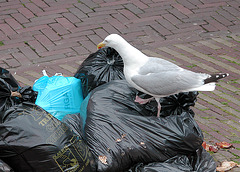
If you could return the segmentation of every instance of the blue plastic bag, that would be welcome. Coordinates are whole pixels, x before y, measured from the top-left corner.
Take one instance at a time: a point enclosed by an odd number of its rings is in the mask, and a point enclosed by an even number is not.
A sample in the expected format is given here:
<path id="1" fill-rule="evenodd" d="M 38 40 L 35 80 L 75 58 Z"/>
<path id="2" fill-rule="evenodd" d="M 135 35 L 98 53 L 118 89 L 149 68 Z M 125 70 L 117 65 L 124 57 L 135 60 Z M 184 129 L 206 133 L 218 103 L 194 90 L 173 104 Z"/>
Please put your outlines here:
<path id="1" fill-rule="evenodd" d="M 81 80 L 74 77 L 54 76 L 50 77 L 46 76 L 43 76 L 36 81 L 33 86 L 33 90 L 38 92 L 38 95 L 35 104 L 36 104 L 41 107 L 47 111 L 55 117 L 60 120 L 67 114 L 69 114 L 80 113 L 80 109 L 83 98 L 81 86 Z"/>

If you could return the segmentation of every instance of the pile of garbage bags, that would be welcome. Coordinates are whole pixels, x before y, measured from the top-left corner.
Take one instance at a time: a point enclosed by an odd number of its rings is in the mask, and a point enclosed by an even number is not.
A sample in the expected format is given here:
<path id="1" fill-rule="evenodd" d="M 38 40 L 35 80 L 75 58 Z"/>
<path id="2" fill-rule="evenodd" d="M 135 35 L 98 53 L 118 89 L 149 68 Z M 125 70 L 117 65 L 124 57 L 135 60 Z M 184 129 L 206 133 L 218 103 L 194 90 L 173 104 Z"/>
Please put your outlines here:
<path id="1" fill-rule="evenodd" d="M 33 86 L 21 87 L 7 69 L 0 68 L 0 166 L 0 171 L 13 171 L 18 172 L 34 171 L 38 172 L 51 171 L 81 171 L 89 172 L 93 171 L 106 172 L 145 172 L 149 171 L 164 172 L 209 172 L 216 171 L 216 165 L 210 154 L 202 147 L 203 135 L 198 125 L 194 119 L 194 113 L 191 109 L 197 99 L 198 92 L 186 92 L 162 98 L 160 102 L 162 107 L 160 118 L 156 118 L 157 110 L 156 102 L 152 101 L 144 105 L 134 102 L 136 95 L 145 98 L 149 96 L 138 91 L 127 83 L 123 74 L 123 62 L 119 54 L 113 48 L 105 47 L 92 54 L 81 64 L 73 77 L 54 76 L 50 77 L 46 75 L 36 81 Z"/>

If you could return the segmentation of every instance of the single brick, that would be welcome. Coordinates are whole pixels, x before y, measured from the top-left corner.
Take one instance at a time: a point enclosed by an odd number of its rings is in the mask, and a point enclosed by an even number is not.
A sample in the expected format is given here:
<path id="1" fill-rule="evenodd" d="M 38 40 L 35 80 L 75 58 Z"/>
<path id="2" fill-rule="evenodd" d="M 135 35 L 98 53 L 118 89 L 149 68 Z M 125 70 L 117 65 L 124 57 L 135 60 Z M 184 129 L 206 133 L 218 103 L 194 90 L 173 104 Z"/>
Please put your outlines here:
<path id="1" fill-rule="evenodd" d="M 52 41 L 60 40 L 61 38 L 57 33 L 50 28 L 46 28 L 48 29 L 43 29 L 42 32 Z"/>
<path id="2" fill-rule="evenodd" d="M 37 52 L 35 52 L 29 47 L 21 47 L 19 48 L 22 53 L 27 57 L 29 57 L 27 58 L 32 60 L 33 59 L 37 59 L 40 57 L 35 53 Z"/>
<path id="3" fill-rule="evenodd" d="M 84 18 L 88 18 L 88 16 L 80 10 L 77 8 L 70 8 L 69 11 L 73 14 L 80 19 Z"/>
<path id="4" fill-rule="evenodd" d="M 58 23 L 62 25 L 62 26 L 68 30 L 70 30 L 77 27 L 74 26 L 74 25 L 65 18 L 58 18 L 56 19 Z"/>
<path id="5" fill-rule="evenodd" d="M 124 9 L 120 10 L 117 11 L 119 12 L 124 16 L 130 20 L 133 21 L 139 19 L 135 14 L 128 10 Z"/>
<path id="6" fill-rule="evenodd" d="M 6 22 L 7 24 L 8 22 L 8 26 L 9 25 L 15 30 L 23 28 L 22 25 L 13 18 L 10 18 L 5 20 Z"/>
<path id="7" fill-rule="evenodd" d="M 36 40 L 31 40 L 33 41 L 29 41 L 28 44 L 33 48 L 34 48 L 37 53 L 39 53 L 47 51 L 46 48 L 42 47 L 44 46 Z"/>
<path id="8" fill-rule="evenodd" d="M 16 34 L 16 32 L 7 24 L 0 24 L 0 30 L 2 30 L 7 36 Z"/>
<path id="9" fill-rule="evenodd" d="M 59 14 L 64 12 L 68 12 L 68 10 L 64 8 L 65 9 L 58 9 L 50 11 L 46 11 L 37 13 L 37 16 L 45 16 L 53 14 Z"/>
<path id="10" fill-rule="evenodd" d="M 31 0 L 34 4 L 41 8 L 45 8 L 49 7 L 44 1 L 40 0 Z"/>
<path id="11" fill-rule="evenodd" d="M 78 23 L 82 21 L 77 17 L 71 13 L 67 12 L 69 13 L 63 13 L 62 15 L 66 18 L 71 22 L 74 23 Z"/>
<path id="12" fill-rule="evenodd" d="M 136 6 L 134 5 L 136 4 L 129 4 L 131 3 L 124 5 L 126 8 L 135 14 L 137 14 L 137 15 L 145 12 Z"/>
<path id="13" fill-rule="evenodd" d="M 50 27 L 54 29 L 52 30 L 54 30 L 58 33 L 56 34 L 63 35 L 67 34 L 70 32 L 68 30 L 58 23 L 52 23 L 54 24 L 49 24 Z"/>
<path id="14" fill-rule="evenodd" d="M 20 64 L 21 62 L 21 65 L 29 65 L 33 63 L 23 54 L 21 53 L 13 53 L 12 56 L 16 59 L 17 59 Z"/>
<path id="15" fill-rule="evenodd" d="M 187 8 L 180 4 L 173 4 L 173 8 L 174 7 L 177 9 L 182 13 L 186 15 L 194 14 L 193 13 L 193 12 Z"/>
<path id="16" fill-rule="evenodd" d="M 49 49 L 49 48 L 54 46 L 54 43 L 48 39 L 45 35 L 36 35 L 35 37 L 42 45 L 48 49 Z"/>
<path id="17" fill-rule="evenodd" d="M 36 16 L 28 9 L 23 7 L 24 8 L 19 8 L 18 11 L 28 19 L 30 19 Z"/>
<path id="18" fill-rule="evenodd" d="M 7 65 L 14 68 L 15 67 L 17 67 L 21 65 L 15 58 L 10 58 L 12 59 L 6 59 L 5 62 Z"/>
<path id="19" fill-rule="evenodd" d="M 163 17 L 174 25 L 176 25 L 182 23 L 180 20 L 173 15 L 171 14 L 164 14 Z"/>
<path id="20" fill-rule="evenodd" d="M 76 7 L 84 13 L 86 14 L 89 13 L 94 12 L 93 9 L 90 8 L 86 5 L 82 3 L 77 3 L 73 5 Z"/>
<path id="21" fill-rule="evenodd" d="M 35 14 L 43 12 L 43 10 L 33 3 L 26 3 L 25 5 L 31 12 Z"/>

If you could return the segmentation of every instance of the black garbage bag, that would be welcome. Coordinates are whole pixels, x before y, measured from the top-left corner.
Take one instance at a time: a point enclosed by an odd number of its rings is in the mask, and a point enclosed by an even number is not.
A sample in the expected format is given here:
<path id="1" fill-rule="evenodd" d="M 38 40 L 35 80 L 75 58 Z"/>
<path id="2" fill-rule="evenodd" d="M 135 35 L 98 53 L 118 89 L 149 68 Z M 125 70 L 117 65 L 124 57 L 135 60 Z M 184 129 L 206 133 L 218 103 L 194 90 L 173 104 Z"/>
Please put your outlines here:
<path id="1" fill-rule="evenodd" d="M 75 77 L 82 80 L 82 83 L 83 87 L 82 87 L 84 99 L 87 95 L 87 94 L 95 88 L 99 86 L 112 80 L 124 79 L 123 70 L 123 62 L 121 57 L 117 52 L 117 51 L 112 48 L 108 47 L 105 47 L 100 49 L 96 52 L 88 56 L 79 67 L 77 71 L 74 76 Z"/>
<path id="2" fill-rule="evenodd" d="M 14 172 L 12 168 L 10 166 L 0 159 L 0 172 Z"/>
<path id="3" fill-rule="evenodd" d="M 19 104 L 24 101 L 26 101 L 34 103 L 36 100 L 37 96 L 37 92 L 33 91 L 31 86 L 29 86 L 21 87 L 17 81 L 8 70 L 5 69 L 0 67 L 0 80 L 1 78 L 0 85 L 0 90 L 3 94 L 0 98 L 3 99 L 3 95 L 5 98 L 9 99 L 10 96 L 11 98 L 12 102 L 13 101 L 18 104 Z M 11 97 L 11 91 L 12 92 L 16 92 L 21 94 L 21 96 L 19 97 Z M 8 96 L 6 98 L 6 93 Z M 2 105 L 1 103 L 0 107 Z M 1 112 L 1 108 L 0 110 Z M 9 94 L 10 92 L 10 95 Z"/>
<path id="4" fill-rule="evenodd" d="M 21 87 L 18 92 L 22 95 L 21 96 L 19 100 L 18 98 L 19 102 L 26 102 L 26 101 L 28 102 L 35 103 L 35 102 L 37 98 L 38 93 L 35 91 L 34 92 L 31 86 L 24 86 L 26 87 Z"/>
<path id="5" fill-rule="evenodd" d="M 136 103 L 134 101 L 136 95 L 133 87 L 130 87 L 125 80 L 116 80 L 98 87 L 91 92 L 87 108 L 87 118 L 85 128 L 86 139 L 90 149 L 96 160 L 98 171 L 122 171 L 127 170 L 135 164 L 140 163 L 162 162 L 179 154 L 190 156 L 202 145 L 203 137 L 201 130 L 190 113 L 184 112 L 180 114 L 157 118 L 156 115 L 152 116 L 148 116 L 147 111 L 143 106 Z"/>
<path id="6" fill-rule="evenodd" d="M 10 85 L 11 85 L 11 89 L 12 91 L 16 91 L 20 89 L 20 86 L 16 79 L 15 79 L 9 71 L 5 69 L 0 67 L 0 78 L 4 80 Z"/>
<path id="7" fill-rule="evenodd" d="M 73 132 L 82 137 L 84 137 L 83 132 L 83 120 L 80 114 L 81 113 L 78 113 L 74 114 L 69 114 L 65 115 L 61 121 L 67 125 Z"/>
<path id="8" fill-rule="evenodd" d="M 161 111 L 160 116 L 165 117 L 171 115 L 176 115 L 180 114 L 184 112 L 187 112 L 193 115 L 194 117 L 194 113 L 190 107 L 195 105 L 196 100 L 197 102 L 197 98 L 198 92 L 196 91 L 192 92 L 183 92 L 165 97 L 161 98 L 160 101 L 161 107 Z M 148 113 L 150 114 L 156 114 L 157 112 L 157 103 L 154 98 L 151 102 L 144 105 L 141 105 L 150 112 Z M 151 96 L 140 92 L 135 93 L 137 94 L 142 98 L 148 98 Z"/>
<path id="9" fill-rule="evenodd" d="M 169 159 L 164 162 L 156 162 L 145 165 L 143 163 L 139 163 L 129 170 L 127 171 L 130 172 L 150 172 L 148 171 L 155 172 L 215 172 L 216 170 L 216 164 L 214 160 L 210 154 L 204 149 L 201 147 L 197 150 L 195 155 L 191 157 L 187 157 L 186 155 L 176 155 L 176 156 Z"/>
<path id="10" fill-rule="evenodd" d="M 10 108 L 4 113 L 1 121 L 0 122 L 0 158 L 12 167 L 15 172 L 44 172 L 49 171 L 53 172 L 72 171 L 86 171 L 84 172 L 94 171 L 95 163 L 88 148 L 80 136 L 73 133 L 68 126 L 55 118 L 37 105 L 28 102 L 24 102 Z"/>
<path id="11" fill-rule="evenodd" d="M 13 87 L 7 82 L 4 79 L 0 78 L 0 119 L 1 121 L 2 113 L 8 109 L 12 106 L 20 103 L 26 101 L 34 103 L 36 99 L 37 95 L 37 92 L 33 91 L 32 88 L 33 87 L 27 86 L 23 87 L 18 90 L 18 93 L 17 91 L 14 92 L 18 95 L 16 96 L 13 94 L 12 94 L 14 91 Z"/>
<path id="12" fill-rule="evenodd" d="M 11 97 L 11 86 L 4 80 L 0 78 L 0 118 L 1 120 L 2 113 L 9 108 L 15 104 L 15 102 Z"/>
<path id="13" fill-rule="evenodd" d="M 200 147 L 196 152 L 196 154 L 191 157 L 190 156 L 191 163 L 193 167 L 196 172 L 214 172 L 216 171 L 216 167 L 217 167 L 216 163 L 211 155 L 202 147 Z"/>

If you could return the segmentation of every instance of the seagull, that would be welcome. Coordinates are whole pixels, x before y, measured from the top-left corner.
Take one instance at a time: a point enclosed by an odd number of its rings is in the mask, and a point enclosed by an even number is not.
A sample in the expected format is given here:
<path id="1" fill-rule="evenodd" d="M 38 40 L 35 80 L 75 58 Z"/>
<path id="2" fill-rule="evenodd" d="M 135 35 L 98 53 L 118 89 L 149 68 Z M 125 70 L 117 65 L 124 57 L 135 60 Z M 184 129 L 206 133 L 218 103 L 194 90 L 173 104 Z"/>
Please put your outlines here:
<path id="1" fill-rule="evenodd" d="M 97 45 L 98 50 L 99 49 L 106 46 L 115 49 L 123 59 L 124 67 L 124 75 L 127 81 L 131 86 L 144 93 L 151 95 L 152 97 L 148 99 L 141 99 L 140 97 L 136 96 L 135 102 L 142 104 L 144 104 L 154 99 L 157 101 L 158 107 L 157 117 L 161 116 L 160 115 L 161 107 L 160 102 L 160 98 L 175 94 L 182 92 L 197 91 L 213 91 L 215 87 L 218 80 L 230 75 L 227 73 L 210 74 L 202 73 L 198 73 L 182 68 L 175 64 L 166 60 L 156 57 L 149 57 L 144 54 L 139 50 L 134 47 L 118 34 L 110 34 L 102 42 Z"/>

